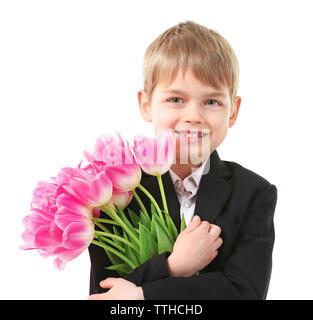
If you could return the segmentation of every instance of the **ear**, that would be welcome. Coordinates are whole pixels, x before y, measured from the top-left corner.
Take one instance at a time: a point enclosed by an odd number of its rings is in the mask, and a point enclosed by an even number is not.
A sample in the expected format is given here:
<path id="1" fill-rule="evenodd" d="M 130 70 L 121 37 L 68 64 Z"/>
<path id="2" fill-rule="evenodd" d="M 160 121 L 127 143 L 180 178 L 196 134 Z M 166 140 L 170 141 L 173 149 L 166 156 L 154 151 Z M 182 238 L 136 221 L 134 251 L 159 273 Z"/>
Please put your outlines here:
<path id="1" fill-rule="evenodd" d="M 233 109 L 229 119 L 229 128 L 231 128 L 235 123 L 237 118 L 241 103 L 241 98 L 240 96 L 236 96 L 234 106 L 233 104 Z"/>
<path id="2" fill-rule="evenodd" d="M 137 95 L 138 99 L 139 107 L 142 118 L 147 122 L 152 122 L 151 109 L 151 105 L 148 105 L 148 97 L 145 91 L 144 90 L 140 90 Z"/>

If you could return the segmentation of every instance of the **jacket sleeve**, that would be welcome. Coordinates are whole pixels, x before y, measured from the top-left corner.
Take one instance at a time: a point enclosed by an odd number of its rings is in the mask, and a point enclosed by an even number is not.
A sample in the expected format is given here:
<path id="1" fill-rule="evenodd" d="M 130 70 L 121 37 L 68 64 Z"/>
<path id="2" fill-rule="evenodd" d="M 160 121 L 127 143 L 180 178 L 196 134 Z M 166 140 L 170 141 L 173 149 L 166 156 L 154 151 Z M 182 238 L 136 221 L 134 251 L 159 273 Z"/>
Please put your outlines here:
<path id="1" fill-rule="evenodd" d="M 173 300 L 178 299 L 182 300 L 186 299 L 209 300 L 215 299 L 219 300 L 226 299 L 265 299 L 266 297 L 271 273 L 272 263 L 272 253 L 274 242 L 274 227 L 273 218 L 277 200 L 277 188 L 273 185 L 269 185 L 265 190 L 258 195 L 249 208 L 233 251 L 221 270 L 217 271 L 204 273 L 186 278 L 178 277 L 167 277 L 165 278 L 143 283 L 142 287 L 145 300 L 155 300 L 160 299 Z M 161 270 L 165 271 L 166 260 L 160 255 L 156 260 Z"/>
<path id="2" fill-rule="evenodd" d="M 163 253 L 153 257 L 145 262 L 139 266 L 126 276 L 126 280 L 130 281 L 139 286 L 140 286 L 144 283 L 153 281 L 170 277 L 167 265 L 167 257 L 172 253 L 168 251 L 163 252 Z"/>

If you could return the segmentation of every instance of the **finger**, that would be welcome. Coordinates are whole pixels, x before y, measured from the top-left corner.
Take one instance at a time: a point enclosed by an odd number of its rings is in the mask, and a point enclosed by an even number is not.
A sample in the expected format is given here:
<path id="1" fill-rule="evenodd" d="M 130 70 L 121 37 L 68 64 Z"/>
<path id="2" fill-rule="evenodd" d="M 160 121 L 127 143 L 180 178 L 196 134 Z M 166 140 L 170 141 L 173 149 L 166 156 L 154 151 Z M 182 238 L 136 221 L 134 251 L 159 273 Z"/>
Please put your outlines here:
<path id="1" fill-rule="evenodd" d="M 201 221 L 200 217 L 197 215 L 195 215 L 189 224 L 184 231 L 189 232 L 193 231 L 195 229 L 200 225 Z"/>
<path id="2" fill-rule="evenodd" d="M 88 300 L 103 300 L 104 299 L 103 294 L 92 294 L 94 295 L 90 295 L 88 298 Z"/>
<path id="3" fill-rule="evenodd" d="M 107 278 L 104 280 L 103 280 L 99 283 L 102 288 L 112 288 L 116 283 L 116 279 L 118 278 L 107 277 L 109 278 Z"/>
<path id="4" fill-rule="evenodd" d="M 221 232 L 221 228 L 219 226 L 212 224 L 210 229 L 209 232 L 211 236 L 215 239 L 217 239 L 219 236 Z"/>
<path id="5" fill-rule="evenodd" d="M 207 232 L 209 232 L 211 228 L 211 224 L 207 221 L 202 221 L 201 226 L 199 226 Z"/>
<path id="6" fill-rule="evenodd" d="M 216 248 L 219 248 L 221 246 L 223 242 L 222 238 L 218 237 L 220 238 L 217 238 L 215 242 Z"/>
<path id="7" fill-rule="evenodd" d="M 214 260 L 218 254 L 218 252 L 219 251 L 215 250 L 210 257 L 210 261 Z"/>

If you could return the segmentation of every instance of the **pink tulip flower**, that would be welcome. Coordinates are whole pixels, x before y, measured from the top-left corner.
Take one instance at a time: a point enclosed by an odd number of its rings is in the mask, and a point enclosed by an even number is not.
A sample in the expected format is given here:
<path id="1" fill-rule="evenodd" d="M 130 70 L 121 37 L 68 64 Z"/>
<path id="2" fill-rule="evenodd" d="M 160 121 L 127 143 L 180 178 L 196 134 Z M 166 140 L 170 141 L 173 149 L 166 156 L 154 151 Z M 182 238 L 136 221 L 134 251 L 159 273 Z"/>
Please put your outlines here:
<path id="1" fill-rule="evenodd" d="M 79 200 L 76 201 L 78 204 L 80 203 L 86 206 L 90 206 L 97 207 L 101 206 L 108 202 L 112 196 L 112 183 L 104 171 L 97 173 L 92 167 L 88 166 L 85 168 L 75 168 L 65 167 L 60 170 L 56 178 L 56 182 L 62 186 L 68 193 L 74 197 Z M 70 200 L 74 206 L 75 202 L 75 200 Z M 65 198 L 70 196 L 66 195 Z"/>
<path id="2" fill-rule="evenodd" d="M 94 237 L 94 226 L 90 219 L 78 212 L 72 207 L 73 211 L 64 206 L 58 207 L 58 198 L 63 195 L 61 187 L 54 183 L 40 181 L 34 191 L 31 206 L 32 213 L 26 216 L 23 220 L 25 230 L 22 235 L 25 244 L 20 247 L 25 250 L 37 249 L 40 254 L 45 257 L 56 256 L 54 263 L 56 267 L 60 270 L 64 269 L 66 263 L 81 254 L 90 244 Z M 93 211 L 89 206 L 90 217 Z"/>
<path id="3" fill-rule="evenodd" d="M 133 195 L 131 191 L 127 191 L 129 192 L 113 192 L 111 200 L 110 199 L 109 203 L 112 208 L 114 208 L 114 204 L 115 204 L 122 210 L 127 207 L 128 203 L 129 204 L 133 197 Z"/>
<path id="4" fill-rule="evenodd" d="M 136 156 L 137 160 L 143 171 L 151 175 L 158 176 L 162 175 L 167 172 L 170 168 L 174 160 L 175 152 L 175 138 L 172 130 L 165 130 L 163 134 L 159 134 L 156 138 L 150 138 L 139 134 L 134 137 L 134 152 Z"/>
<path id="5" fill-rule="evenodd" d="M 129 142 L 124 143 L 119 133 L 115 131 L 115 134 L 102 135 L 97 139 L 94 151 L 92 154 L 84 150 L 84 155 L 90 163 L 85 169 L 90 171 L 93 170 L 98 173 L 104 171 L 106 175 L 112 183 L 113 187 L 113 192 L 127 192 L 136 188 L 140 182 L 141 178 L 141 171 L 140 167 L 136 161 L 129 145 Z"/>
<path id="6" fill-rule="evenodd" d="M 116 130 L 114 134 L 108 134 L 102 135 L 97 138 L 93 154 L 88 152 L 89 151 L 84 151 L 84 155 L 89 162 L 96 161 L 100 161 L 105 164 L 135 164 L 136 162 L 129 146 L 128 140 L 125 145 L 120 134 Z"/>
<path id="7" fill-rule="evenodd" d="M 112 182 L 113 186 L 113 192 L 125 192 L 130 191 L 136 188 L 139 184 L 141 179 L 142 173 L 139 164 L 125 165 L 112 164 L 105 166 L 105 172 L 108 177 Z"/>

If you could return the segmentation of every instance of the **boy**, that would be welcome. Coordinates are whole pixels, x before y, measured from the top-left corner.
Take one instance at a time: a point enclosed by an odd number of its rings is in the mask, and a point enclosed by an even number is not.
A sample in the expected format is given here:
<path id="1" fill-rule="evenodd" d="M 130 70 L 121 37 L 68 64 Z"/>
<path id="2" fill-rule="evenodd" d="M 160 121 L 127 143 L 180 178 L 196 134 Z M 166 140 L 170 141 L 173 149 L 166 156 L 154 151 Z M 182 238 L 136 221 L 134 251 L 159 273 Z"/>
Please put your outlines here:
<path id="1" fill-rule="evenodd" d="M 216 32 L 191 21 L 187 21 L 172 27 L 159 36 L 147 49 L 144 60 L 144 90 L 137 92 L 141 115 L 145 121 L 153 123 L 155 131 L 172 128 L 176 136 L 176 160 L 169 171 L 162 178 L 166 194 L 169 212 L 179 231 L 181 215 L 184 211 L 187 227 L 177 238 L 172 253 L 166 252 L 150 259 L 137 268 L 124 279 L 115 272 L 104 268 L 111 264 L 103 249 L 91 245 L 89 249 L 91 264 L 90 299 L 199 299 L 203 300 L 218 299 L 266 299 L 270 276 L 274 235 L 273 217 L 277 199 L 277 190 L 275 186 L 257 174 L 234 162 L 220 160 L 216 149 L 226 138 L 228 129 L 234 125 L 240 108 L 241 98 L 236 95 L 238 87 L 239 67 L 236 56 L 228 42 Z M 162 203 L 156 178 L 143 173 L 141 184 L 151 192 L 159 204 Z M 135 199 L 127 206 L 136 212 L 140 209 Z M 150 203 L 138 189 L 139 195 L 148 209 Z M 182 150 L 181 141 L 185 141 L 188 146 L 187 150 Z M 200 133 L 196 138 L 191 138 L 193 132 Z M 182 161 L 186 154 L 188 161 Z M 198 157 L 198 161 L 190 161 Z M 200 275 L 194 275 L 198 270 Z"/>

